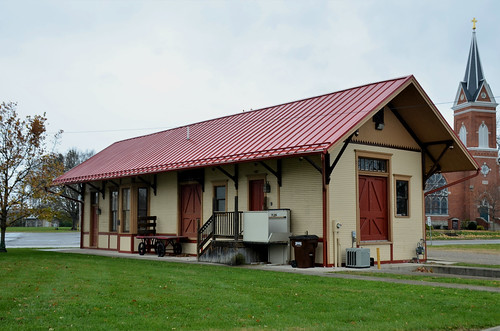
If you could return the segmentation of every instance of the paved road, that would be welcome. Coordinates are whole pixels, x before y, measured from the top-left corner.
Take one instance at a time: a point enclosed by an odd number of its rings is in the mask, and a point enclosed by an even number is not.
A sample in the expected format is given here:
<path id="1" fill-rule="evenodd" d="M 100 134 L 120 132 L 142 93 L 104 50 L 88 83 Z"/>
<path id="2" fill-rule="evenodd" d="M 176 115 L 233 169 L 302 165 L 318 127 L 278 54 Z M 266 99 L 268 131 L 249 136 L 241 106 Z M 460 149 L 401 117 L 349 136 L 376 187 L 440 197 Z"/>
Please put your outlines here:
<path id="1" fill-rule="evenodd" d="M 429 246 L 434 246 L 455 245 L 461 245 L 476 244 L 474 245 L 481 244 L 500 244 L 500 239 L 492 239 L 488 240 L 484 239 L 474 240 L 433 240 L 431 241 L 428 237 L 427 244 Z"/>
<path id="2" fill-rule="evenodd" d="M 494 240 L 449 240 L 433 241 L 432 246 L 430 245 L 430 241 L 428 241 L 428 259 L 432 260 L 468 263 L 490 265 L 500 265 L 500 252 L 494 250 L 482 252 L 480 253 L 467 251 L 467 245 L 476 244 L 500 244 L 500 240 L 496 239 Z M 460 249 L 446 250 L 434 248 L 432 247 L 445 246 L 447 245 L 465 245 Z"/>
<path id="3" fill-rule="evenodd" d="M 10 232 L 6 232 L 6 248 L 29 248 L 33 247 L 46 248 L 69 247 L 69 248 L 80 247 L 80 232 L 43 233 L 11 232 Z"/>

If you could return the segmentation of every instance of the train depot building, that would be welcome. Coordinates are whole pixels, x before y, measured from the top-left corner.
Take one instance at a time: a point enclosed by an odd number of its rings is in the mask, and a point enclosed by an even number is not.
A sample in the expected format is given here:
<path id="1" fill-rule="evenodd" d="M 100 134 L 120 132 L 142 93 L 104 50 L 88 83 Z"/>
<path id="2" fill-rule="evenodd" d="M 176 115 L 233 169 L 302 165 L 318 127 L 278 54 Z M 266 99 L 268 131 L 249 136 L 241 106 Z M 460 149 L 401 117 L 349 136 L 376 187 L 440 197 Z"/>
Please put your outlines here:
<path id="1" fill-rule="evenodd" d="M 296 258 L 288 237 L 308 234 L 318 236 L 318 244 L 315 250 L 315 265 L 338 266 L 346 264 L 346 248 L 367 248 L 372 258 L 379 248 L 381 262 L 390 263 L 413 260 L 418 242 L 425 237 L 424 183 L 434 173 L 476 171 L 479 167 L 460 140 L 449 126 L 413 76 L 406 76 L 252 111 L 245 112 L 116 142 L 55 180 L 53 185 L 69 185 L 82 195 L 81 247 L 132 253 L 137 252 L 141 236 L 153 233 L 158 236 L 183 238 L 177 253 L 196 255 L 202 260 L 227 263 L 238 254 L 248 262 L 288 263 Z M 143 225 L 144 220 L 155 222 L 153 227 L 145 231 Z"/>

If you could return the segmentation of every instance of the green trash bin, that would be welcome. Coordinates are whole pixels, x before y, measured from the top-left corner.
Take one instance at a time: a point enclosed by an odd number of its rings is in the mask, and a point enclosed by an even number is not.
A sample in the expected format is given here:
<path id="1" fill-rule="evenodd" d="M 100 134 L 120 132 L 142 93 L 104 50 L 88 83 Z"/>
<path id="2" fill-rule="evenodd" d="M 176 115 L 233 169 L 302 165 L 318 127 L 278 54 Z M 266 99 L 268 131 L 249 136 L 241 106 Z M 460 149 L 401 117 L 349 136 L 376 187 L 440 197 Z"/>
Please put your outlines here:
<path id="1" fill-rule="evenodd" d="M 294 248 L 295 258 L 295 263 L 292 262 L 292 266 L 300 268 L 309 268 L 314 267 L 315 259 L 315 253 L 318 243 L 319 238 L 315 235 L 301 235 L 297 236 L 290 236 L 291 244 Z"/>

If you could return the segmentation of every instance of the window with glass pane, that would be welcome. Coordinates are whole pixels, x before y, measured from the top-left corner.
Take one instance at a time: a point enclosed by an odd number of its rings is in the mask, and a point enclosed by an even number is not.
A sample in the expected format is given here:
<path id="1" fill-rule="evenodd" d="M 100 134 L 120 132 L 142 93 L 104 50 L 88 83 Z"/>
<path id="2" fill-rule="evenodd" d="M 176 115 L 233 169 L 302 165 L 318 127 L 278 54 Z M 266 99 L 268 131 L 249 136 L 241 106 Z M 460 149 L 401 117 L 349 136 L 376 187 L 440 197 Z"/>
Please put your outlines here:
<path id="1" fill-rule="evenodd" d="M 430 194 L 425 197 L 425 211 L 426 215 L 448 215 L 448 195 L 449 193 L 447 188 Z M 427 192 L 437 188 L 445 186 L 447 183 L 445 178 L 440 174 L 434 174 L 426 181 L 425 188 L 425 192 Z"/>
<path id="2" fill-rule="evenodd" d="M 129 232 L 130 230 L 130 188 L 125 188 L 123 189 L 122 190 L 122 223 L 123 229 L 122 227 L 123 232 Z"/>
<path id="3" fill-rule="evenodd" d="M 358 170 L 364 171 L 377 172 L 386 173 L 387 171 L 387 160 L 369 158 L 359 157 L 358 160 Z"/>
<path id="4" fill-rule="evenodd" d="M 138 211 L 137 216 L 140 217 L 148 216 L 148 203 L 147 205 L 148 199 L 148 189 L 146 188 L 139 188 L 138 191 Z"/>
<path id="5" fill-rule="evenodd" d="M 408 200 L 409 182 L 405 180 L 396 180 L 396 201 L 397 215 L 402 216 L 409 216 L 408 211 L 409 207 L 408 204 Z"/>
<path id="6" fill-rule="evenodd" d="M 117 189 L 113 189 L 110 193 L 110 209 L 111 213 L 110 214 L 110 231 L 112 232 L 116 232 L 118 228 L 118 191 Z"/>
<path id="7" fill-rule="evenodd" d="M 214 188 L 215 202 L 215 211 L 226 211 L 226 186 L 215 186 Z"/>

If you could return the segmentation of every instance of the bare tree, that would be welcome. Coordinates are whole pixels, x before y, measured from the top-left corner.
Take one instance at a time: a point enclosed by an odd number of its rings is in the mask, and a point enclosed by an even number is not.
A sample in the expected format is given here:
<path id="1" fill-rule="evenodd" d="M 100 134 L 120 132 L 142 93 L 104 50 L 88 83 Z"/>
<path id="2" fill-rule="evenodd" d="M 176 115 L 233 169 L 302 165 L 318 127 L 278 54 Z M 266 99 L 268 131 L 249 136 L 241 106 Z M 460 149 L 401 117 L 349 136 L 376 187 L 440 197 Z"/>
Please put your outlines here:
<path id="1" fill-rule="evenodd" d="M 48 207 L 55 197 L 46 193 L 44 189 L 52 180 L 56 176 L 63 172 L 57 161 L 57 155 L 48 153 L 45 147 L 45 141 L 47 137 L 45 115 L 27 116 L 24 120 L 18 117 L 15 103 L 0 103 L 0 227 L 1 231 L 0 244 L 0 252 L 6 252 L 5 241 L 5 234 L 7 227 L 20 219 L 30 216 L 50 218 L 52 210 Z"/>
<path id="2" fill-rule="evenodd" d="M 80 205 L 77 201 L 81 199 L 81 197 L 79 197 L 78 188 L 70 185 L 67 185 L 60 189 L 61 196 L 59 203 L 60 208 L 61 212 L 72 220 L 72 230 L 77 230 L 78 222 L 79 221 Z M 89 158 L 94 155 L 94 151 L 80 151 L 75 148 L 71 148 L 65 155 L 60 155 L 60 160 L 64 166 L 64 171 L 68 171 L 81 163 L 85 161 Z M 69 199 L 64 197 L 69 197 Z"/>

